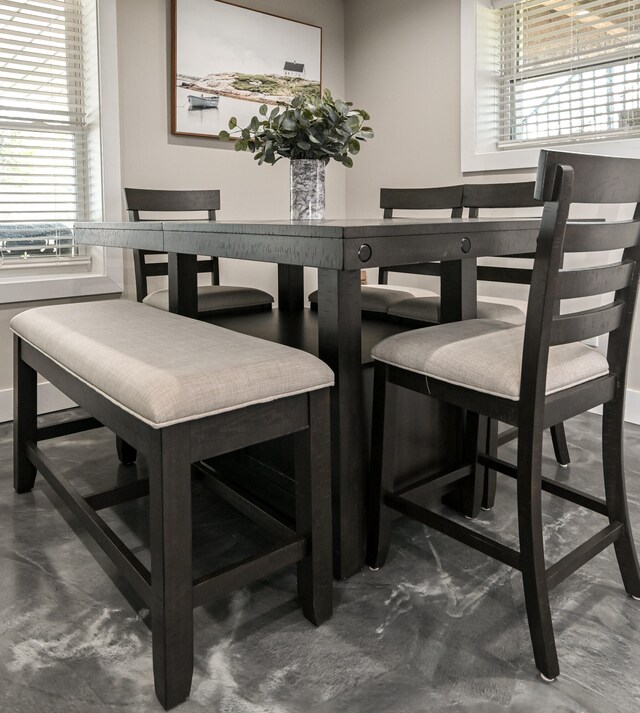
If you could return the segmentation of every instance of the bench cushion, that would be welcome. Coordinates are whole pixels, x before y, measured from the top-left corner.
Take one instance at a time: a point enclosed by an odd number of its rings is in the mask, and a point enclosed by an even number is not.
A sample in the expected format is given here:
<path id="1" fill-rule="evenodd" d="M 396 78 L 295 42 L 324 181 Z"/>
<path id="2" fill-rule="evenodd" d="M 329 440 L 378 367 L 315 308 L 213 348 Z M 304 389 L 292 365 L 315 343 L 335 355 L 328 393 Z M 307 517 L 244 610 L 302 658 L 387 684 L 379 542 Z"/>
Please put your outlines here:
<path id="1" fill-rule="evenodd" d="M 414 297 L 435 297 L 437 294 L 430 290 L 414 287 L 387 285 L 367 285 L 361 287 L 361 309 L 365 311 L 382 313 L 386 314 L 390 306 L 396 303 L 407 300 Z M 316 290 L 310 294 L 308 298 L 311 303 L 317 303 L 318 299 L 318 291 Z"/>
<path id="2" fill-rule="evenodd" d="M 449 383 L 511 400 L 518 400 L 520 396 L 521 364 L 523 347 L 524 327 L 495 320 L 476 319 L 413 330 L 386 339 L 374 347 L 371 354 L 376 360 Z M 596 349 L 580 343 L 552 346 L 549 353 L 546 389 L 547 395 L 572 387 L 609 373 L 607 358 Z"/>
<path id="3" fill-rule="evenodd" d="M 502 298 L 480 296 L 477 300 L 477 318 L 499 320 L 520 325 L 525 322 L 526 303 Z M 439 323 L 441 319 L 441 301 L 439 296 L 406 299 L 389 306 L 388 314 L 393 316 L 432 323 Z"/>
<path id="4" fill-rule="evenodd" d="M 274 298 L 269 294 L 259 289 L 235 286 L 215 285 L 211 286 L 198 286 L 198 312 L 210 312 L 238 308 L 249 308 L 269 305 L 274 302 Z M 168 311 L 169 307 L 168 289 L 160 289 L 151 293 L 144 298 L 143 302 L 148 305 Z"/>
<path id="5" fill-rule="evenodd" d="M 9 324 L 15 333 L 91 387 L 153 427 L 157 428 L 329 386 L 334 382 L 333 373 L 322 361 L 308 353 L 126 300 L 111 300 L 33 308 L 15 316 Z"/>

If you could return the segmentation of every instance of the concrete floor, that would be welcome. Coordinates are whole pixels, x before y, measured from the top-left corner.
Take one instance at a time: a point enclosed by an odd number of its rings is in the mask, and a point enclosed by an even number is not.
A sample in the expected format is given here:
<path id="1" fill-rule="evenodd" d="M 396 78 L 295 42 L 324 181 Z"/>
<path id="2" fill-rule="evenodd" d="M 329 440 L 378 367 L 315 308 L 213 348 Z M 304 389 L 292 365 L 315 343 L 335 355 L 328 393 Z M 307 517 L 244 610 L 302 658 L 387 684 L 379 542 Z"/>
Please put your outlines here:
<path id="1" fill-rule="evenodd" d="M 293 568 L 195 612 L 195 668 L 191 698 L 178 709 L 182 713 L 434 713 L 491 712 L 634 713 L 640 709 L 640 604 L 624 594 L 612 549 L 607 550 L 554 590 L 552 600 L 561 670 L 559 680 L 550 686 L 538 681 L 530 647 L 519 574 L 416 523 L 397 522 L 389 563 L 378 572 L 366 571 L 335 586 L 335 617 L 316 630 L 297 609 Z M 32 494 L 15 496 L 11 485 L 11 428 L 0 426 L 0 713 L 144 713 L 162 710 L 154 695 L 148 614 L 91 540 L 82 533 L 40 476 Z M 85 492 L 132 478 L 132 469 L 117 466 L 112 435 L 102 429 L 47 444 L 49 454 Z M 195 550 L 199 560 L 241 556 L 261 540 L 236 514 L 194 489 Z M 566 424 L 573 463 L 567 472 L 557 468 L 548 450 L 545 460 L 548 472 L 598 493 L 602 493 L 597 416 L 585 415 Z M 601 518 L 545 495 L 547 557 L 554 559 L 596 530 Z M 107 511 L 110 523 L 145 560 L 147 537 L 144 499 Z M 514 482 L 501 479 L 496 507 L 478 518 L 478 528 L 498 530 L 506 543 L 515 541 Z M 636 532 L 640 533 L 640 427 L 629 426 L 626 439 L 629 494 Z M 513 459 L 512 445 L 500 453 Z"/>

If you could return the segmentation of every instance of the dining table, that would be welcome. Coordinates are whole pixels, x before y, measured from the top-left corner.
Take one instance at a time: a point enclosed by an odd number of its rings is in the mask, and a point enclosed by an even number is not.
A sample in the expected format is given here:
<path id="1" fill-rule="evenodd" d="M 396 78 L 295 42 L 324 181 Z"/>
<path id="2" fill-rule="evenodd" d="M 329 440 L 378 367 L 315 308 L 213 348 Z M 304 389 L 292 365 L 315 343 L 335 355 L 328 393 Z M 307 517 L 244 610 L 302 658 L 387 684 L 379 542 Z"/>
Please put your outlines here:
<path id="1" fill-rule="evenodd" d="M 278 279 L 277 308 L 270 314 L 222 320 L 217 323 L 234 328 L 243 320 L 256 335 L 286 341 L 315 351 L 333 370 L 337 381 L 331 397 L 332 471 L 335 575 L 346 579 L 363 568 L 365 553 L 365 509 L 368 469 L 368 448 L 367 419 L 362 377 L 363 365 L 369 364 L 371 343 L 398 328 L 378 320 L 362 320 L 360 294 L 362 269 L 440 261 L 441 321 L 448 322 L 476 317 L 477 277 L 477 258 L 535 252 L 539 218 L 415 218 L 314 220 L 310 221 L 268 220 L 110 223 L 100 222 L 75 224 L 75 240 L 80 244 L 151 250 L 168 253 L 170 311 L 189 317 L 197 316 L 197 255 L 277 263 Z M 317 316 L 306 307 L 303 267 L 318 269 L 318 297 Z M 313 331 L 309 340 L 296 334 Z"/>

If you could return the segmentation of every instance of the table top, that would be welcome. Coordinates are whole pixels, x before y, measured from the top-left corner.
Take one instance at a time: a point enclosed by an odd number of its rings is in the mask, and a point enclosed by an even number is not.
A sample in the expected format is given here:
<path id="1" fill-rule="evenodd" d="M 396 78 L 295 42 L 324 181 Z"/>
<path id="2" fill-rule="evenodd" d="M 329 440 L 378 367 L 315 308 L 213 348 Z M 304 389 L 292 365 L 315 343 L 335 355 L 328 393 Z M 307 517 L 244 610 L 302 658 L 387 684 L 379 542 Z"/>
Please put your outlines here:
<path id="1" fill-rule="evenodd" d="M 539 218 L 375 218 L 310 221 L 275 220 L 269 221 L 170 221 L 127 223 L 77 223 L 74 229 L 78 243 L 162 251 L 181 254 L 206 255 L 342 270 L 351 270 L 379 266 L 530 252 L 534 250 L 539 227 Z"/>

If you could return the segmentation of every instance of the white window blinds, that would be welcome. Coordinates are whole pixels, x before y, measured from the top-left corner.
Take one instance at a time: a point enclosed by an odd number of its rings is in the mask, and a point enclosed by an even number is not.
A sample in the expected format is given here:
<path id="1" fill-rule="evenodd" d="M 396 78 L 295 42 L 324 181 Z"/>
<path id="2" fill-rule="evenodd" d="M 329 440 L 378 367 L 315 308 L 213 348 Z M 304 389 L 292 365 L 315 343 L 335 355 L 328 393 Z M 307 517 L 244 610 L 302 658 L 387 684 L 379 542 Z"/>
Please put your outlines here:
<path id="1" fill-rule="evenodd" d="M 0 266 L 14 266 L 16 261 L 70 261 L 77 256 L 70 227 L 73 221 L 87 219 L 88 209 L 87 123 L 85 119 L 85 61 L 83 0 L 0 0 Z"/>
<path id="2" fill-rule="evenodd" d="M 498 90 L 498 148 L 514 148 L 523 144 L 539 145 L 571 141 L 640 134 L 640 0 L 523 0 L 516 3 L 495 2 L 500 50 Z"/>

